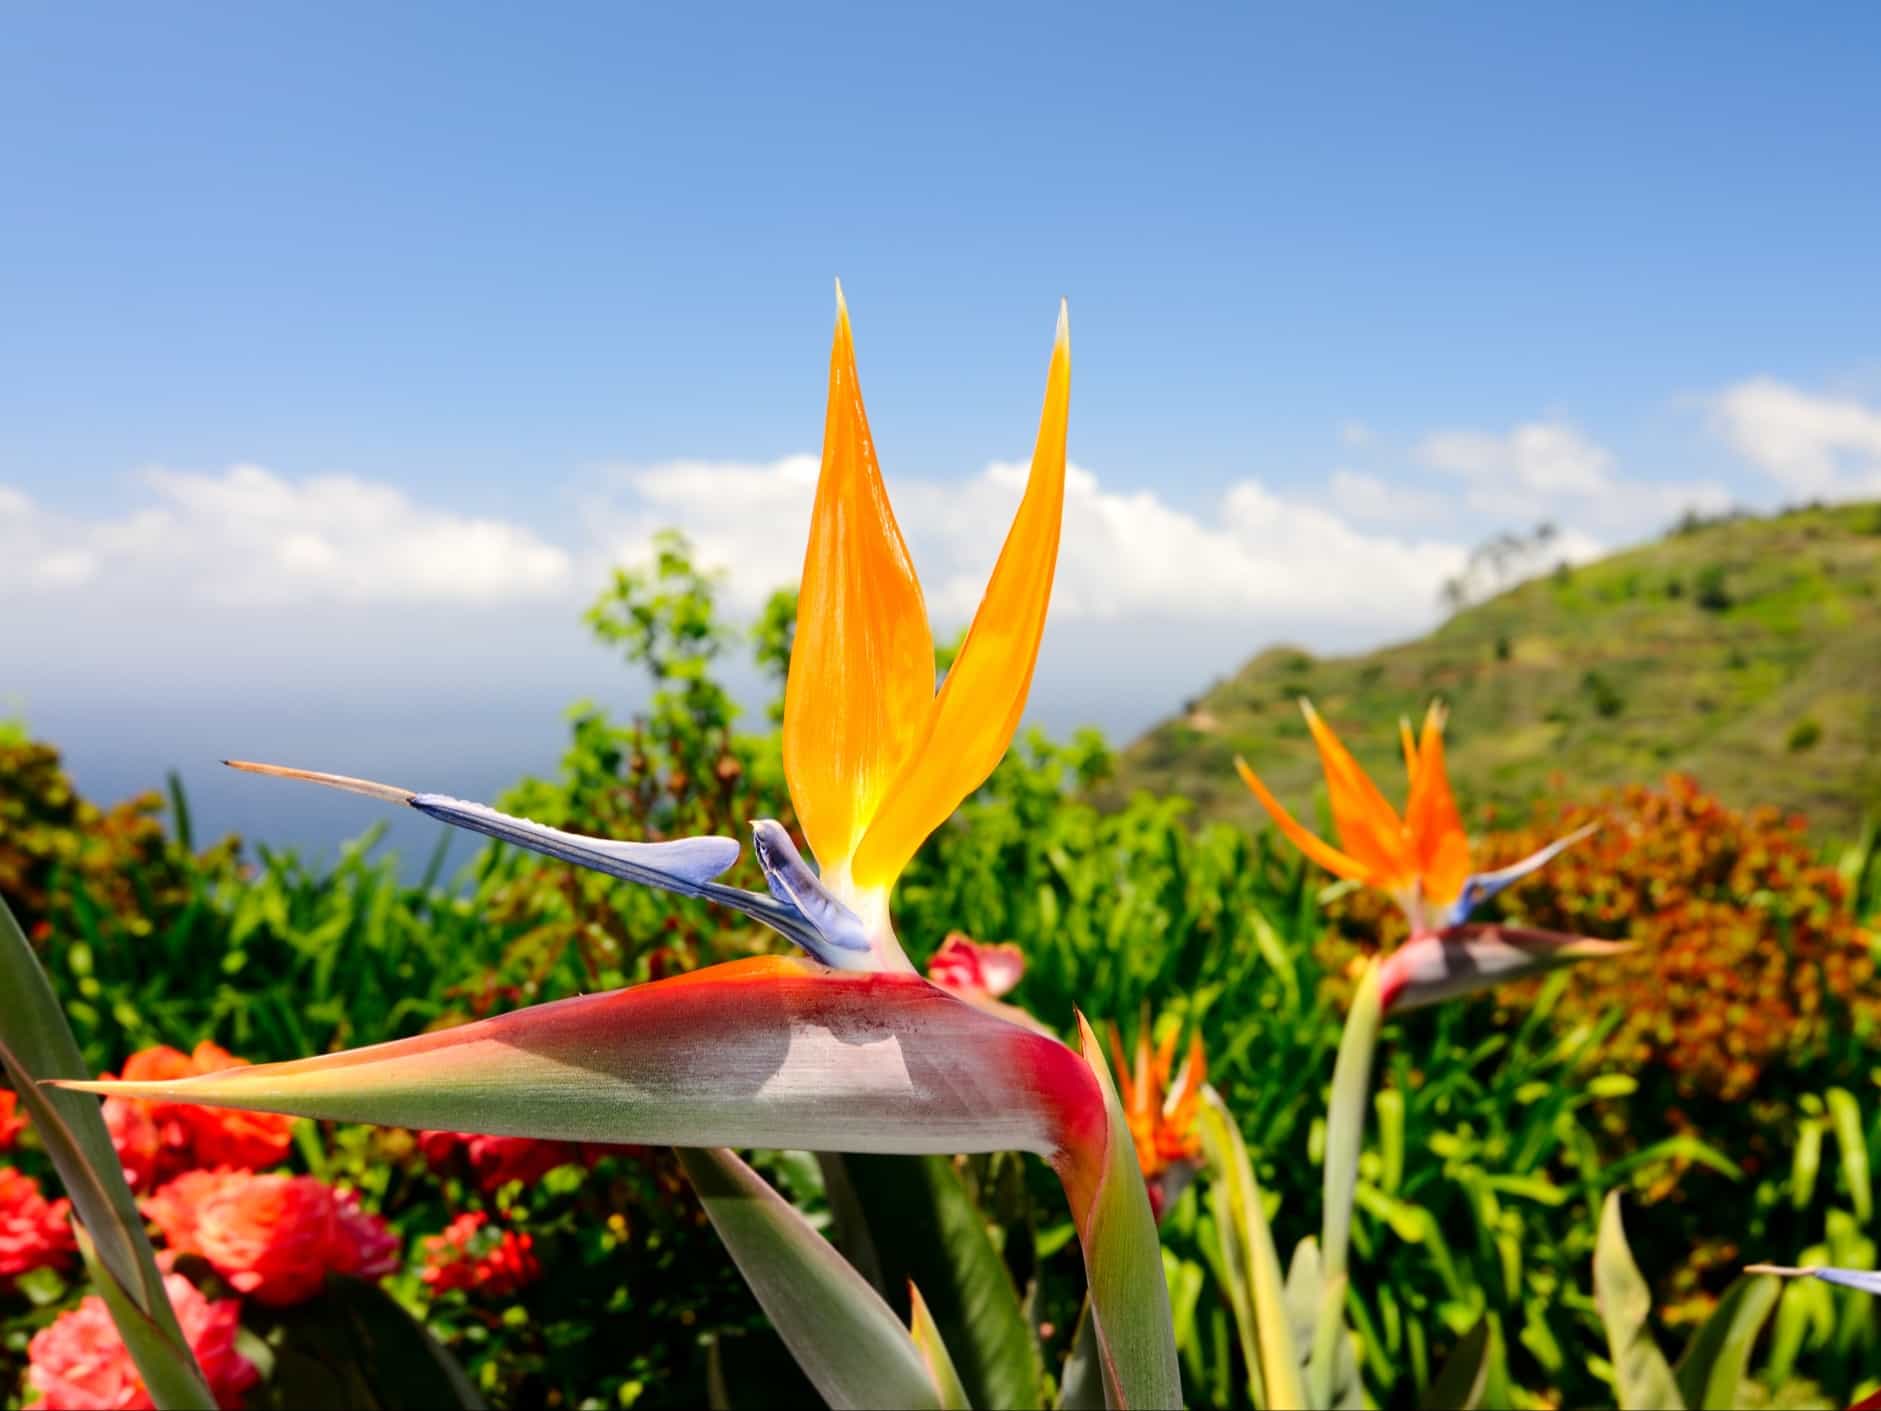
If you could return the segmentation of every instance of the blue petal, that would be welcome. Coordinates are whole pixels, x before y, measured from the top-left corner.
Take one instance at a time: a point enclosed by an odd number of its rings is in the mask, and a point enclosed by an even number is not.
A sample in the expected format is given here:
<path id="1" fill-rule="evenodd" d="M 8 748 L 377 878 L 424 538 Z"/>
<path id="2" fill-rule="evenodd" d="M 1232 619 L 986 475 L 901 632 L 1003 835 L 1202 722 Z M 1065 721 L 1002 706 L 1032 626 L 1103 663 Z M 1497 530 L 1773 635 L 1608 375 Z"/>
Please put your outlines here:
<path id="1" fill-rule="evenodd" d="M 845 950 L 866 952 L 871 948 L 862 919 L 830 892 L 800 856 L 786 829 L 775 820 L 756 820 L 752 825 L 754 849 L 772 895 L 804 916 L 831 945 Z"/>
<path id="2" fill-rule="evenodd" d="M 803 909 L 780 893 L 775 898 L 713 881 L 736 861 L 741 847 L 733 838 L 703 837 L 659 843 L 643 843 L 598 838 L 572 833 L 502 813 L 487 806 L 436 794 L 411 794 L 410 806 L 435 819 L 611 876 L 724 905 L 776 930 L 822 963 L 841 969 L 872 969 L 872 956 L 865 939 L 859 952 L 845 940 L 832 939 Z M 847 913 L 811 876 L 810 881 L 829 904 Z M 841 936 L 840 918 L 831 915 L 830 922 Z"/>
<path id="3" fill-rule="evenodd" d="M 1478 906 L 1517 881 L 1539 869 L 1561 853 L 1596 830 L 1600 824 L 1596 822 L 1588 824 L 1513 864 L 1491 872 L 1471 875 L 1465 882 L 1456 900 L 1443 915 L 1442 926 L 1446 928 L 1462 924 Z"/>
<path id="4" fill-rule="evenodd" d="M 1881 1272 L 1846 1269 L 1826 1266 L 1813 1268 L 1810 1272 L 1818 1279 L 1831 1283 L 1856 1289 L 1871 1294 L 1881 1294 Z"/>

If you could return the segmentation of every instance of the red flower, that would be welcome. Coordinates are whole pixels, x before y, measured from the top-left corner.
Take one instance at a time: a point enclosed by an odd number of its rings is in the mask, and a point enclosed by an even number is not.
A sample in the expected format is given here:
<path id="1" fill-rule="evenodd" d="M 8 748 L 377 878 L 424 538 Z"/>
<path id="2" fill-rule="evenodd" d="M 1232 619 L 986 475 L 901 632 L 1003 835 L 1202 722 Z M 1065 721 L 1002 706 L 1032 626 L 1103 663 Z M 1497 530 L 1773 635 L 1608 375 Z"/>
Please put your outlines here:
<path id="1" fill-rule="evenodd" d="M 993 944 L 977 942 L 957 930 L 948 934 L 928 962 L 927 977 L 941 987 L 958 992 L 976 992 L 995 999 L 1013 989 L 1022 977 L 1025 966 L 1024 952 L 1014 943 Z"/>
<path id="2" fill-rule="evenodd" d="M 27 1385 L 41 1397 L 34 1411 L 135 1411 L 155 1405 L 99 1296 L 90 1295 L 30 1339 Z M 220 1407 L 239 1407 L 243 1393 L 259 1379 L 258 1370 L 236 1350 L 235 1339 L 241 1305 L 235 1300 L 209 1301 L 183 1276 L 170 1273 L 163 1281 L 186 1339 Z"/>
<path id="3" fill-rule="evenodd" d="M 0 1284 L 40 1267 L 64 1267 L 75 1248 L 69 1218 L 69 1201 L 62 1198 L 48 1203 L 35 1179 L 12 1167 L 0 1165 Z"/>
<path id="4" fill-rule="evenodd" d="M 17 1094 L 9 1089 L 0 1089 L 0 1151 L 9 1150 L 25 1125 L 25 1119 L 16 1115 Z"/>
<path id="5" fill-rule="evenodd" d="M 474 1211 L 457 1216 L 443 1232 L 423 1240 L 424 1264 L 421 1278 L 436 1294 L 456 1290 L 492 1298 L 510 1297 L 540 1276 L 541 1268 L 533 1252 L 533 1237 L 524 1231 L 488 1229 L 486 1214 Z"/>
<path id="6" fill-rule="evenodd" d="M 177 1173 L 198 1167 L 231 1167 L 261 1169 L 280 1164 L 290 1149 L 293 1118 L 282 1115 L 208 1108 L 182 1103 L 110 1098 L 104 1102 L 104 1117 L 131 1185 L 148 1189 L 163 1183 Z M 166 1045 L 142 1050 L 127 1059 L 122 1076 L 127 1081 L 167 1081 L 247 1064 L 211 1041 L 203 1041 L 190 1056 Z"/>
<path id="7" fill-rule="evenodd" d="M 534 1183 L 549 1171 L 568 1164 L 590 1163 L 608 1149 L 566 1142 L 482 1134 L 423 1131 L 418 1134 L 418 1146 L 430 1165 L 444 1165 L 461 1148 L 465 1153 L 482 1191 L 493 1192 L 511 1180 Z"/>
<path id="8" fill-rule="evenodd" d="M 186 1172 L 143 1203 L 144 1214 L 158 1226 L 171 1252 L 199 1254 L 236 1289 L 274 1307 L 298 1303 L 320 1293 L 330 1272 L 373 1280 L 396 1267 L 399 1240 L 380 1219 L 361 1210 L 351 1192 L 338 1192 L 311 1176 L 265 1175 L 226 1170 Z"/>

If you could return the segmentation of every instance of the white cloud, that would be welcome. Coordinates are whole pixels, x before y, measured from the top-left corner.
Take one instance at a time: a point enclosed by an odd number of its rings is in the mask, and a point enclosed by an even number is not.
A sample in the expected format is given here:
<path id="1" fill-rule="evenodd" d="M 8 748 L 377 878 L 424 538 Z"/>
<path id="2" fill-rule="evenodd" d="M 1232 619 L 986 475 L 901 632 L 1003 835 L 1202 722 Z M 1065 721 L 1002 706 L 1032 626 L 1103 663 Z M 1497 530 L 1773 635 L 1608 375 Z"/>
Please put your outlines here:
<path id="1" fill-rule="evenodd" d="M 1342 445 L 1355 449 L 1369 446 L 1374 439 L 1373 431 L 1364 421 L 1351 419 L 1342 423 L 1338 430 L 1338 437 Z"/>
<path id="2" fill-rule="evenodd" d="M 1431 621 L 1441 580 L 1461 567 L 1466 551 L 1457 544 L 1365 533 L 1326 508 L 1273 493 L 1254 479 L 1231 486 L 1211 513 L 1200 517 L 1169 505 L 1152 491 L 1108 491 L 1087 468 L 1068 468 L 1064 525 L 1052 609 L 1053 621 L 1125 622 L 1129 620 L 1243 622 L 1250 636 L 1262 630 L 1310 640 L 1319 628 L 1371 624 L 1379 636 Z M 606 540 L 619 555 L 639 557 L 651 529 L 676 524 L 692 537 L 707 561 L 726 570 L 730 601 L 745 610 L 798 576 L 817 470 L 813 456 L 791 456 L 766 464 L 672 462 L 622 474 L 625 503 L 614 505 Z M 1028 467 L 1002 460 L 961 483 L 891 479 L 890 492 L 925 588 L 930 610 L 943 629 L 964 623 L 976 607 L 1023 489 Z"/>
<path id="3" fill-rule="evenodd" d="M 1792 494 L 1825 499 L 1857 498 L 1881 493 L 1881 411 L 1854 399 L 1813 394 L 1766 376 L 1737 383 L 1710 399 L 1714 427 L 1737 452 Z"/>
<path id="4" fill-rule="evenodd" d="M 1376 475 L 1341 468 L 1334 470 L 1328 482 L 1328 497 L 1333 508 L 1344 517 L 1360 523 L 1404 525 L 1441 523 L 1455 520 L 1455 499 L 1431 491 L 1389 482 Z"/>
<path id="5" fill-rule="evenodd" d="M 218 475 L 153 468 L 137 478 L 155 502 L 109 518 L 87 519 L 45 511 L 17 490 L 0 487 L 0 588 L 85 589 L 131 600 L 146 596 L 242 604 L 333 601 L 369 604 L 448 602 L 482 603 L 563 593 L 572 586 L 572 557 L 525 527 L 494 519 L 468 517 L 418 504 L 396 488 L 341 474 L 291 479 L 255 465 L 237 465 Z"/>
<path id="6" fill-rule="evenodd" d="M 1714 482 L 1654 482 L 1620 477 L 1613 454 L 1570 424 L 1553 420 L 1521 423 L 1501 434 L 1472 430 L 1447 430 L 1427 436 L 1414 450 L 1421 464 L 1466 481 L 1464 502 L 1472 511 L 1504 522 L 1527 523 L 1570 519 L 1635 540 L 1655 533 L 1688 508 L 1714 513 L 1731 505 L 1729 490 Z"/>

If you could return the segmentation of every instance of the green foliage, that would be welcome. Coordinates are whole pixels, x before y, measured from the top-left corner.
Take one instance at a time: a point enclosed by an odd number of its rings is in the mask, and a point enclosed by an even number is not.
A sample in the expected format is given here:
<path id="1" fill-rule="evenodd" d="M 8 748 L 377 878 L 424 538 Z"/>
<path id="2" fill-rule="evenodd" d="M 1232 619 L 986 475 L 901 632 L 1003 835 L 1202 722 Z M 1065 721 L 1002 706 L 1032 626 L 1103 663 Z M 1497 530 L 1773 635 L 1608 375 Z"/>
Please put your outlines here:
<path id="1" fill-rule="evenodd" d="M 1307 693 L 1376 779 L 1400 778 L 1396 726 L 1407 705 L 1441 695 L 1462 729 L 1447 756 L 1459 799 L 1520 815 L 1540 796 L 1587 799 L 1602 790 L 1657 778 L 1671 767 L 1696 776 L 1730 806 L 1802 811 L 1821 838 L 1849 839 L 1881 795 L 1881 540 L 1870 530 L 1881 505 L 1808 508 L 1766 518 L 1737 515 L 1695 522 L 1664 539 L 1577 567 L 1566 580 L 1532 579 L 1458 613 L 1425 637 L 1355 656 L 1316 658 L 1309 677 L 1294 670 L 1297 648 L 1270 648 L 1122 751 L 1104 800 L 1119 805 L 1139 790 L 1191 799 L 1199 817 L 1263 827 L 1261 811 L 1234 775 L 1233 757 L 1243 754 L 1289 807 L 1310 820 L 1320 781 L 1315 752 L 1301 746 L 1296 698 Z M 1802 718 L 1820 726 L 1807 770 L 1798 770 L 1788 735 Z M 1729 601 L 1725 612 L 1693 606 L 1709 583 Z M 1598 693 L 1582 686 L 1591 672 L 1608 688 Z"/>
<path id="2" fill-rule="evenodd" d="M 1581 997 L 1581 977 L 1559 976 L 1521 994 L 1439 1007 L 1385 1023 L 1355 1176 L 1335 1391 L 1401 1407 L 1438 1394 L 1451 1367 L 1491 1405 L 1589 1405 L 1612 1398 L 1591 1279 L 1603 1199 L 1626 1191 L 1652 1317 L 1669 1331 L 1701 1325 L 1746 1258 L 1863 1265 L 1870 1168 L 1881 1129 L 1866 1042 L 1858 1034 L 1767 1053 L 1750 1096 L 1707 1104 L 1673 1092 L 1616 1039 L 1628 1016 Z M 212 1037 L 248 1059 L 287 1058 L 416 1032 L 522 1004 L 629 982 L 781 944 L 733 916 L 491 846 L 455 878 L 405 883 L 368 834 L 323 872 L 267 848 L 199 853 L 161 829 L 159 799 L 124 814 L 75 801 L 45 746 L 1 758 L 0 803 L 31 826 L 0 828 L 0 892 L 35 906 L 36 941 L 92 1071 L 117 1067 L 133 1048 Z M 1059 743 L 1031 733 L 917 857 L 896 896 L 897 927 L 918 962 L 952 930 L 1021 944 L 1029 967 L 1013 999 L 1067 1035 L 1080 1009 L 1094 1020 L 1133 1018 L 1144 1000 L 1201 1034 L 1277 1251 L 1289 1252 L 1290 1340 L 1306 1358 L 1325 1284 L 1319 1268 L 1327 1098 L 1352 981 L 1326 934 L 1357 900 L 1248 827 L 1177 798 L 1127 793 L 1143 754 L 1119 759 L 1089 732 Z M 784 1400 L 804 1391 L 669 1157 L 623 1152 L 494 1191 L 419 1156 L 408 1133 L 331 1127 L 299 1152 L 316 1175 L 351 1184 L 416 1247 L 462 1209 L 483 1209 L 531 1232 L 549 1277 L 498 1311 L 460 1292 L 433 1295 L 410 1268 L 388 1282 L 497 1406 L 701 1404 L 712 1390 Z M 719 678 L 738 641 L 721 626 L 714 582 L 670 539 L 651 568 L 615 578 L 589 617 L 594 630 L 652 679 L 655 699 L 632 721 L 579 706 L 555 777 L 521 781 L 503 806 L 578 831 L 642 838 L 745 831 L 760 816 L 792 823 L 775 729 L 747 734 Z M 1576 683 L 1591 668 L 1626 692 L 1625 721 L 1683 730 L 1696 713 L 1620 660 L 1603 564 L 1560 584 L 1534 583 L 1456 617 L 1428 644 L 1351 663 L 1286 654 L 1252 706 L 1222 714 L 1224 731 L 1258 718 L 1268 763 L 1312 756 L 1289 701 L 1304 684 L 1345 718 L 1379 719 L 1351 742 L 1383 752 L 1404 701 L 1439 682 L 1458 704 L 1460 793 L 1490 774 L 1517 791 L 1540 777 L 1530 751 L 1596 749 Z M 1055 1181 L 1040 1164 L 1009 1156 L 931 1165 L 936 1225 L 978 1220 L 974 1232 L 949 1238 L 960 1312 L 994 1330 L 946 1335 L 963 1380 L 1009 1358 L 1011 1310 L 974 1288 L 1010 1287 L 1048 1379 L 1063 1370 L 1084 1298 L 1084 1273 Z M 1205 1177 L 1169 1207 L 1161 1230 L 1189 1405 L 1253 1405 L 1213 1180 Z M 1881 1365 L 1871 1306 L 1809 1280 L 1779 1298 L 1758 1378 L 1776 1395 L 1800 1369 L 1845 1402 Z M 1788 946 L 1855 935 L 1842 907 L 1881 903 L 1873 832 L 1841 861 L 1837 891 L 1783 850 L 1764 848 L 1754 914 Z M 1733 560 L 1733 612 L 1680 615 L 1696 629 L 1735 623 L 1747 690 L 1769 691 L 1759 631 L 1786 615 L 1810 625 L 1843 600 L 1797 589 L 1773 554 Z M 808 1161 L 780 1154 L 757 1164 L 813 1221 L 842 1220 L 844 1194 Z M 0 1297 L 13 1385 L 26 1333 L 79 1291 L 33 1284 Z M 1510 893 L 1510 915 L 1619 904 L 1599 876 L 1548 871 L 1564 888 Z M 779 594 L 749 644 L 780 686 L 795 613 Z M 1560 736 L 1536 743 L 1509 724 L 1541 698 L 1569 701 Z M 1755 522 L 1693 531 L 1679 573 L 1725 556 L 1715 536 L 1767 530 Z M 1633 613 L 1668 607 L 1644 589 L 1611 600 Z M 1635 870 L 1642 916 L 1665 878 Z M 1711 690 L 1725 650 L 1703 644 Z M 1523 671 L 1545 679 L 1537 697 L 1512 680 Z M 747 859 L 733 880 L 763 885 Z M 990 1280 L 989 1249 L 1011 1284 Z M 921 1279 L 939 1322 L 944 1298 Z M 1831 533 L 1813 551 L 1845 552 Z"/>

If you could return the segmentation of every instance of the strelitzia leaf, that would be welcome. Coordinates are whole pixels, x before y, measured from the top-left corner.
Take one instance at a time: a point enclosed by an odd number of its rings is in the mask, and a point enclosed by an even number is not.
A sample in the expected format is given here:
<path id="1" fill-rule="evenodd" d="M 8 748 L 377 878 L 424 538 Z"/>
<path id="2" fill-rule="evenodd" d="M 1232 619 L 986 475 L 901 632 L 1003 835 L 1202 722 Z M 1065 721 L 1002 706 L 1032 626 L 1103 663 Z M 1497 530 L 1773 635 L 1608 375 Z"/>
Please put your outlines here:
<path id="1" fill-rule="evenodd" d="M 1610 1192 L 1605 1201 L 1596 1242 L 1593 1279 L 1596 1304 L 1606 1331 L 1621 1411 L 1684 1411 L 1686 1403 L 1679 1384 L 1654 1339 L 1651 1328 L 1652 1300 L 1650 1289 L 1638 1269 L 1625 1238 L 1618 1192 Z"/>
<path id="2" fill-rule="evenodd" d="M 1102 1132 L 1102 1094 L 1085 1062 L 1061 1043 L 966 1003 L 913 974 L 835 972 L 793 957 L 760 957 L 612 992 L 574 997 L 367 1048 L 156 1083 L 73 1082 L 79 1090 L 409 1127 L 611 1143 L 924 1153 L 1025 1150 L 1056 1159 Z"/>
<path id="3" fill-rule="evenodd" d="M 1674 1372 L 1686 1405 L 1701 1411 L 1727 1411 L 1743 1404 L 1742 1387 L 1754 1345 L 1777 1300 L 1781 1285 L 1777 1278 L 1755 1275 L 1736 1280 L 1721 1297 L 1717 1306 L 1693 1336 Z"/>
<path id="4" fill-rule="evenodd" d="M 1213 1087 L 1203 1087 L 1199 1128 L 1214 1180 L 1209 1194 L 1223 1248 L 1222 1261 L 1244 1297 L 1231 1300 L 1238 1321 L 1249 1323 L 1247 1342 L 1252 1343 L 1251 1369 L 1261 1390 L 1257 1402 L 1269 1411 L 1292 1411 L 1308 1404 L 1300 1377 L 1301 1358 L 1294 1343 L 1285 1298 L 1285 1282 L 1249 1155 L 1236 1122 Z"/>
<path id="5" fill-rule="evenodd" d="M 141 1376 L 159 1406 L 212 1408 L 215 1403 L 175 1318 L 140 1217 L 96 1103 L 40 1087 L 38 1079 L 87 1077 L 85 1065 L 45 975 L 10 910 L 0 903 L 0 1038 L 0 1060 L 61 1179 L 86 1236 L 87 1260 L 100 1272 L 99 1285 Z"/>
<path id="6" fill-rule="evenodd" d="M 1500 984 L 1583 959 L 1608 957 L 1632 950 L 1632 944 L 1541 931 L 1473 923 L 1416 936 L 1389 955 L 1382 968 L 1382 1001 L 1387 1012 L 1395 1013 L 1490 989 Z"/>
<path id="7" fill-rule="evenodd" d="M 971 1405 L 945 1343 L 917 1286 L 911 1283 L 909 1289 L 911 1311 L 910 1336 L 926 1363 L 943 1411 L 968 1411 Z"/>
<path id="8" fill-rule="evenodd" d="M 180 1332 L 173 1338 L 158 1319 L 146 1311 L 103 1262 L 83 1225 L 74 1225 L 74 1234 L 81 1258 L 145 1384 L 154 1405 L 163 1408 L 215 1407 L 215 1402 L 206 1389 L 193 1356 L 182 1343 Z M 163 1308 L 172 1311 L 165 1294 Z"/>
<path id="9" fill-rule="evenodd" d="M 933 1408 L 960 1403 L 945 1399 L 929 1360 L 880 1295 L 789 1203 L 737 1156 L 723 1149 L 680 1149 L 677 1154 L 715 1227 L 762 1308 L 810 1381 L 833 1408 L 884 1406 Z"/>
<path id="10" fill-rule="evenodd" d="M 1491 1323 L 1485 1315 L 1477 1321 L 1452 1351 L 1442 1370 L 1429 1386 L 1420 1404 L 1427 1411 L 1475 1411 L 1481 1405 L 1489 1374 L 1492 1348 Z"/>
<path id="11" fill-rule="evenodd" d="M 1064 1179 L 1084 1248 L 1093 1318 L 1107 1393 L 1114 1406 L 1151 1408 L 1178 1407 L 1183 1401 L 1160 1239 L 1123 1110 L 1095 1034 L 1079 1016 L 1082 1055 L 1102 1094 L 1108 1122 L 1093 1121 L 1091 1129 L 1072 1146 L 1085 1157 Z"/>
<path id="12" fill-rule="evenodd" d="M 1088 1297 L 1082 1307 L 1070 1350 L 1060 1373 L 1057 1411 L 1102 1411 L 1107 1400 L 1099 1350 Z"/>
<path id="13" fill-rule="evenodd" d="M 1307 1388 L 1309 1405 L 1332 1405 L 1336 1363 L 1344 1330 L 1344 1304 L 1347 1281 L 1346 1267 L 1352 1211 L 1375 1049 L 1383 1012 L 1381 966 L 1374 961 L 1367 964 L 1355 990 L 1337 1054 L 1328 1109 L 1323 1177 L 1323 1226 L 1320 1250 L 1321 1300 L 1315 1324 Z"/>
<path id="14" fill-rule="evenodd" d="M 851 1155 L 828 1159 L 825 1166 L 842 1172 L 834 1186 L 852 1198 L 864 1223 L 881 1282 L 891 1297 L 897 1288 L 919 1286 L 973 1404 L 990 1407 L 1035 1408 L 1043 1405 L 1043 1365 L 1038 1343 L 1002 1257 L 987 1234 L 985 1220 L 952 1162 L 946 1158 Z"/>
<path id="15" fill-rule="evenodd" d="M 564 1000 L 363 1049 L 160 1082 L 67 1082 L 75 1090 L 403 1126 L 598 1142 L 921 1153 L 1029 1150 L 1050 1160 L 1065 1186 L 1083 1248 L 1106 1374 L 1124 1405 L 1173 1406 L 1181 1396 L 1160 1244 L 1125 1119 L 1095 1039 L 1083 1025 L 1081 1054 L 905 972 L 843 973 L 789 957 L 735 962 L 625 990 Z"/>

